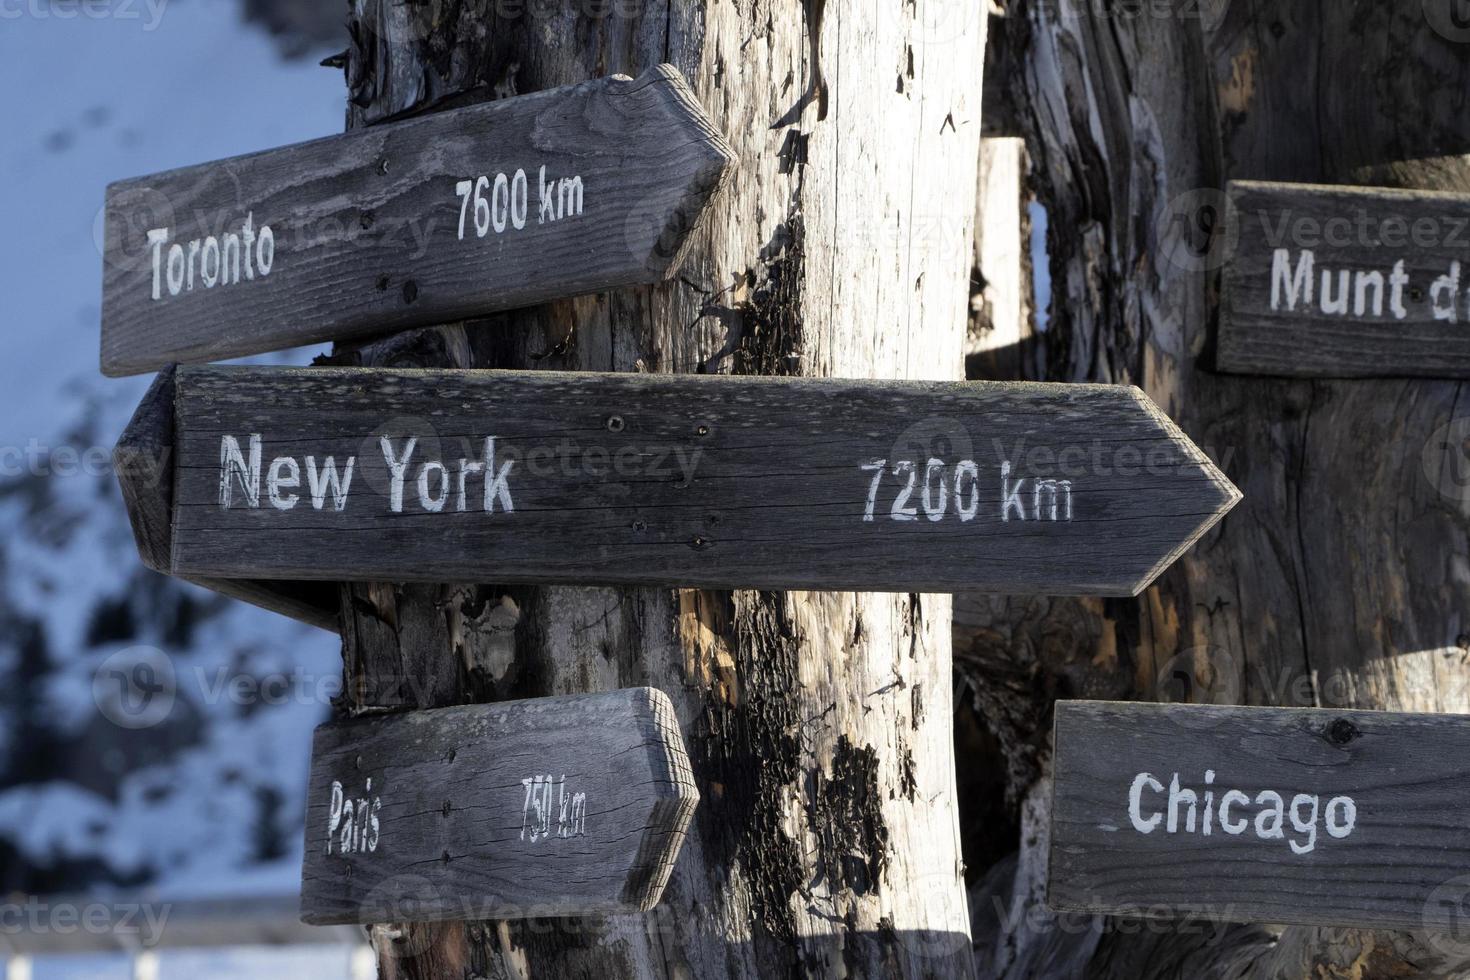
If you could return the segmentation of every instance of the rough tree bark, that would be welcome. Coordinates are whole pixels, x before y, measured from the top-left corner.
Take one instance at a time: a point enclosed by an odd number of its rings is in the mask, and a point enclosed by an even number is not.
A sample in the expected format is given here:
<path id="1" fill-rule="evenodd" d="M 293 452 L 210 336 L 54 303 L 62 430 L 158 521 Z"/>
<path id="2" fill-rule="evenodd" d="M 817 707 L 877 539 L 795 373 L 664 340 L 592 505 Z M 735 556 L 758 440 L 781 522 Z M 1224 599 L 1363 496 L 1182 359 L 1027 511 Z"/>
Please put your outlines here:
<path id="1" fill-rule="evenodd" d="M 1229 243 L 1210 234 L 1226 179 L 1241 178 L 1470 190 L 1470 130 L 1464 125 L 1470 40 L 1445 3 L 1378 0 L 1182 0 L 1173 4 L 1016 2 L 1001 23 L 991 70 L 1001 63 L 1034 166 L 1034 188 L 1050 215 L 1051 322 L 1045 340 L 1047 379 L 1139 383 L 1217 461 L 1246 496 L 1242 504 L 1138 601 L 970 602 L 955 652 L 1003 749 L 1016 801 L 1024 800 L 1021 854 L 993 870 L 972 895 L 988 971 L 997 976 L 1353 978 L 1463 975 L 1470 946 L 1451 937 L 1295 928 L 1128 929 L 1101 922 L 1069 927 L 1035 914 L 1045 863 L 1046 757 L 1051 695 L 1462 712 L 1470 708 L 1466 576 L 1470 506 L 1452 473 L 1465 447 L 1441 429 L 1459 413 L 1462 384 L 1430 381 L 1288 381 L 1215 375 L 1208 370 L 1217 276 Z"/>
<path id="2" fill-rule="evenodd" d="M 427 587 L 384 584 L 344 590 L 345 713 L 654 685 L 674 700 L 703 800 L 661 907 L 650 915 L 571 921 L 492 921 L 373 929 L 383 977 L 577 977 L 970 976 L 971 963 L 954 799 L 948 597 L 511 587 L 483 584 Z M 337 363 L 923 378 L 960 377 L 976 177 L 984 22 L 970 0 L 858 5 L 792 0 L 515 3 L 355 0 L 346 62 L 352 127 L 484 98 L 503 97 L 670 61 L 683 72 L 741 159 L 735 178 L 718 199 L 680 276 L 661 287 L 611 293 L 385 339 L 333 355 Z M 917 420 L 909 435 L 920 444 L 945 436 L 943 420 Z"/>

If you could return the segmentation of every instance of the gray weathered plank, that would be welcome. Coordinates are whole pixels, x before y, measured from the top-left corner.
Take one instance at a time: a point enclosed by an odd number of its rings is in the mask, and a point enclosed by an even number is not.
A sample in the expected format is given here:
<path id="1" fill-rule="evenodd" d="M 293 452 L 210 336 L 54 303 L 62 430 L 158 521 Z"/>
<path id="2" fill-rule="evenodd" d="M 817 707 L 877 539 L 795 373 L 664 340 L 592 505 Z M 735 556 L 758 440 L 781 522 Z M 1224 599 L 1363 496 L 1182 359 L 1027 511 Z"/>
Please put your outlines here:
<path id="1" fill-rule="evenodd" d="M 280 579 L 475 581 L 679 585 L 692 587 L 1131 595 L 1140 591 L 1237 501 L 1237 490 L 1139 390 L 1125 387 L 434 370 L 180 368 L 175 422 L 179 435 L 171 569 L 181 575 Z M 399 464 L 413 448 L 395 488 L 388 453 Z"/>
<path id="2" fill-rule="evenodd" d="M 1304 377 L 1470 377 L 1470 267 L 1470 196 L 1374 188 L 1302 185 L 1240 181 L 1229 185 L 1221 323 L 1217 354 L 1217 367 L 1227 372 Z"/>
<path id="3" fill-rule="evenodd" d="M 115 183 L 107 194 L 101 363 L 104 374 L 123 375 L 158 369 L 166 363 L 215 360 L 327 340 L 342 340 L 662 279 L 676 271 L 689 234 L 735 159 L 675 68 L 662 64 L 634 80 L 620 76 L 445 112 L 261 153 Z M 169 233 L 165 243 L 149 238 L 159 228 Z"/>
<path id="4" fill-rule="evenodd" d="M 604 694 L 566 696 L 404 713 L 322 726 L 315 735 L 306 822 L 301 918 L 314 924 L 529 918 L 645 911 L 658 904 L 698 799 L 676 717 L 665 693 L 640 688 Z"/>
<path id="5" fill-rule="evenodd" d="M 141 559 L 147 567 L 165 574 L 170 574 L 173 483 L 175 369 L 171 366 L 156 376 L 113 451 L 113 465 Z M 339 601 L 336 588 L 317 582 L 279 582 L 180 576 L 196 585 L 329 631 L 337 632 Z"/>
<path id="6" fill-rule="evenodd" d="M 1462 928 L 1462 903 L 1470 890 L 1470 720 L 1462 716 L 1350 711 L 1060 701 L 1056 713 L 1049 903 L 1058 910 L 1315 925 L 1426 929 Z M 1180 788 L 1197 794 L 1196 822 L 1189 833 L 1189 806 L 1180 798 L 1174 833 L 1168 830 L 1169 796 L 1176 773 Z M 1162 789 L 1143 783 L 1136 813 L 1131 810 L 1130 791 L 1141 774 L 1150 774 Z M 1286 810 L 1279 837 L 1274 836 L 1275 800 L 1265 793 L 1278 794 Z M 1140 832 L 1133 817 L 1151 826 L 1149 833 Z"/>

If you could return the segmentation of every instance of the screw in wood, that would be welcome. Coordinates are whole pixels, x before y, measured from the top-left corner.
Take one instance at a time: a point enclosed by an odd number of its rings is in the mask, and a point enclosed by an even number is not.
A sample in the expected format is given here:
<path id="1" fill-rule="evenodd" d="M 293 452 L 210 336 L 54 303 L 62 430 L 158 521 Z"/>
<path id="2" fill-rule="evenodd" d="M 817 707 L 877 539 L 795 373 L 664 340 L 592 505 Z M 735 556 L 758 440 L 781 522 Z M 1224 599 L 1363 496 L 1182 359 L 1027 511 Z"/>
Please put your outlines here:
<path id="1" fill-rule="evenodd" d="M 621 416 L 613 415 L 608 418 L 606 422 L 606 427 L 610 432 L 617 433 L 623 432 L 626 426 L 625 420 Z"/>
<path id="2" fill-rule="evenodd" d="M 1347 719 L 1339 718 L 1330 723 L 1327 728 L 1326 734 L 1329 741 L 1337 745 L 1346 745 L 1361 734 L 1357 728 Z"/>

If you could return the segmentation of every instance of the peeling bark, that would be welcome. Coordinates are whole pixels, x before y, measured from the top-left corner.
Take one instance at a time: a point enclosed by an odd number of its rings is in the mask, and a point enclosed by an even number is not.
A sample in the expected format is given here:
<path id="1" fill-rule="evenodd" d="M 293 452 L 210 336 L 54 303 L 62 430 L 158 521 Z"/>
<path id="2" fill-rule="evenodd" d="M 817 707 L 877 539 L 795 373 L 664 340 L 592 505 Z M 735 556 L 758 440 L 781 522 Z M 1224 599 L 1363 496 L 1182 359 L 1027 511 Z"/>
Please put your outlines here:
<path id="1" fill-rule="evenodd" d="M 702 801 L 661 906 L 645 916 L 374 928 L 384 978 L 897 976 L 964 977 L 973 975 L 959 853 L 951 733 L 948 597 L 514 587 L 492 584 L 349 587 L 345 604 L 346 712 L 652 685 L 667 691 L 676 706 Z M 440 363 L 484 367 L 941 379 L 961 376 L 978 141 L 983 21 L 968 1 L 827 7 L 819 0 L 492 5 L 455 0 L 413 3 L 355 0 L 347 67 L 350 127 L 672 62 L 683 72 L 741 159 L 734 181 L 717 200 L 679 276 L 663 286 L 588 296 L 338 352 L 339 363 Z"/>

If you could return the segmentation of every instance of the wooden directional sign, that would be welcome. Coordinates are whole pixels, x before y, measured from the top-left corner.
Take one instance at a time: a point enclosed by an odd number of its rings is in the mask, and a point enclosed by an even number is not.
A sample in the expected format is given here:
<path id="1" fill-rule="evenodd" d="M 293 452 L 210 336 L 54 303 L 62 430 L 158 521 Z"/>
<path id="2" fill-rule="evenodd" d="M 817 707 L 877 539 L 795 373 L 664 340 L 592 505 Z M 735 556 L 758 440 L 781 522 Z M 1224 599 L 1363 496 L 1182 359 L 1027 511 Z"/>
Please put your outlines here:
<path id="1" fill-rule="evenodd" d="M 143 564 L 163 574 L 171 573 L 171 540 L 175 447 L 173 413 L 176 372 L 171 368 L 159 374 L 135 412 L 113 453 L 114 470 Z M 326 582 L 290 582 L 179 576 L 194 584 L 334 633 L 338 631 L 339 601 L 337 585 Z"/>
<path id="2" fill-rule="evenodd" d="M 1470 377 L 1470 196 L 1379 189 L 1239 182 L 1230 185 L 1223 279 L 1223 308 L 1217 356 L 1218 368 L 1228 372 L 1307 377 Z"/>
<path id="3" fill-rule="evenodd" d="M 1130 595 L 1140 591 L 1237 501 L 1238 492 L 1139 390 L 1108 386 L 840 381 L 533 372 L 185 367 L 178 371 L 175 411 L 176 464 L 169 546 L 174 574 L 207 578 L 586 583 L 695 587 Z"/>
<path id="4" fill-rule="evenodd" d="M 111 376 L 157 370 L 167 363 L 213 360 L 463 318 L 616 287 L 656 282 L 674 273 L 690 231 L 735 158 L 675 68 L 665 64 L 633 80 L 620 76 L 439 113 L 290 147 L 117 183 L 107 191 L 101 369 Z"/>
<path id="5" fill-rule="evenodd" d="M 326 725 L 316 731 L 308 799 L 302 902 L 302 920 L 315 924 L 526 918 L 644 911 L 654 906 L 662 894 L 698 799 L 672 705 L 662 691 L 644 688 L 599 695 L 581 695 L 413 712 Z"/>
<path id="6" fill-rule="evenodd" d="M 1470 873 L 1470 718 L 1352 711 L 1062 702 L 1057 704 L 1049 902 L 1057 910 L 1374 928 L 1446 929 L 1462 927 Z"/>

